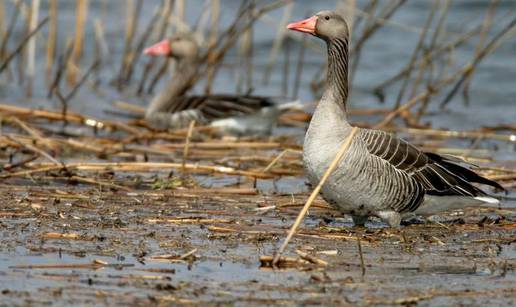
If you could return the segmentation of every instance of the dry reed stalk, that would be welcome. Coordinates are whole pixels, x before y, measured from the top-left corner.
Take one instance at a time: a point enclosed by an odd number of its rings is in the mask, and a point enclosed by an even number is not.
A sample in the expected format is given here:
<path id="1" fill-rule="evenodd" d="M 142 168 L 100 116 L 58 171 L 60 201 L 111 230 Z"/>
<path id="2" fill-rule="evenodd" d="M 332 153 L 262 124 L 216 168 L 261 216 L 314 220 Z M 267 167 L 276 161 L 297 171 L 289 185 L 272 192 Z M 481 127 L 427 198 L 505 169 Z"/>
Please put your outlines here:
<path id="1" fill-rule="evenodd" d="M 55 70 L 55 74 L 53 79 L 51 83 L 49 84 L 47 98 L 49 99 L 53 97 L 54 93 L 59 87 L 62 78 L 66 73 L 68 65 L 73 49 L 73 42 L 71 38 L 67 38 L 65 46 L 65 50 L 64 54 L 59 55 L 58 60 L 57 66 Z"/>
<path id="2" fill-rule="evenodd" d="M 184 26 L 185 3 L 185 1 L 183 0 L 175 0 L 175 19 L 178 21 L 177 26 L 177 31 L 179 32 L 187 30 Z"/>
<path id="3" fill-rule="evenodd" d="M 411 100 L 394 110 L 383 119 L 380 123 L 376 124 L 373 128 L 375 129 L 379 129 L 383 128 L 389 124 L 397 117 L 401 115 L 409 110 L 418 103 L 425 99 L 429 97 L 436 92 L 437 89 L 429 89 L 424 92 L 413 98 Z"/>
<path id="4" fill-rule="evenodd" d="M 25 46 L 30 39 L 48 22 L 49 18 L 47 17 L 43 19 L 42 19 L 34 29 L 35 30 L 31 31 L 26 35 L 12 52 L 6 56 L 3 62 L 0 66 L 0 73 L 2 73 L 5 68 L 7 68 L 8 65 L 13 58 L 22 51 Z"/>
<path id="5" fill-rule="evenodd" d="M 251 28 L 256 20 L 263 16 L 268 12 L 290 3 L 290 0 L 279 0 L 266 4 L 257 9 L 251 10 L 249 9 L 253 7 L 253 3 L 247 5 L 242 5 L 237 16 L 231 25 L 219 37 L 215 46 L 211 45 L 207 47 L 210 52 L 206 52 L 201 58 L 201 62 L 207 63 L 206 67 L 213 66 L 215 71 L 216 72 L 219 67 L 224 56 L 230 48 L 232 48 L 242 34 L 243 33 Z M 207 68 L 203 72 L 202 70 L 192 79 L 192 83 L 196 82 L 200 77 L 204 75 Z M 208 80 L 205 88 L 210 89 L 213 81 L 213 77 L 211 80 Z M 247 20 L 244 18 L 248 16 Z"/>
<path id="6" fill-rule="evenodd" d="M 61 179 L 69 181 L 74 181 L 105 187 L 126 191 L 132 191 L 132 189 L 119 185 L 108 182 L 99 181 L 89 177 L 88 178 L 84 177 L 76 176 L 68 176 L 70 177 L 65 177 L 61 178 L 57 177 L 51 178 L 55 180 L 57 179 Z M 65 170 L 69 170 L 66 168 L 62 169 Z"/>
<path id="7" fill-rule="evenodd" d="M 74 86 L 64 99 L 67 102 L 73 98 L 77 92 L 82 86 L 85 83 L 89 76 L 100 64 L 99 60 L 96 60 L 87 70 L 81 78 Z M 74 63 L 71 63 L 72 67 L 74 67 Z"/>
<path id="8" fill-rule="evenodd" d="M 55 112 L 25 108 L 2 104 L 0 104 L 0 112 L 11 114 L 15 114 L 19 116 L 32 118 L 34 117 L 43 118 L 56 121 L 64 120 L 92 127 L 96 129 L 121 130 L 127 132 L 132 135 L 139 137 L 141 134 L 139 130 L 124 123 L 105 120 L 100 120 L 90 117 L 85 117 L 81 115 L 69 112 L 65 115 Z"/>
<path id="9" fill-rule="evenodd" d="M 132 52 L 132 60 L 127 64 L 124 78 L 124 82 L 129 83 L 133 75 L 134 69 L 142 54 L 142 52 L 148 40 L 154 32 L 156 26 L 160 19 L 160 7 L 157 7 L 153 14 L 153 15 L 142 34 L 139 40 L 136 44 L 136 46 Z"/>
<path id="10" fill-rule="evenodd" d="M 478 131 L 452 131 L 444 130 L 428 129 L 406 128 L 395 129 L 401 132 L 406 132 L 411 134 L 418 135 L 437 136 L 447 138 L 476 138 L 481 137 L 487 139 L 492 139 L 500 141 L 509 142 L 516 142 L 516 135 L 509 135 L 492 133 L 488 132 Z"/>
<path id="11" fill-rule="evenodd" d="M 110 54 L 108 45 L 105 37 L 105 33 L 103 24 L 101 20 L 97 19 L 95 19 L 94 24 L 95 38 L 99 51 L 99 55 L 96 57 L 99 58 L 103 55 L 108 55 Z"/>
<path id="12" fill-rule="evenodd" d="M 269 268 L 273 267 L 278 268 L 293 268 L 301 266 L 310 264 L 310 262 L 306 260 L 297 258 L 289 257 L 282 257 L 275 263 L 273 263 L 274 258 L 271 256 L 260 256 L 259 260 L 261 264 L 261 268 Z"/>
<path id="13" fill-rule="evenodd" d="M 289 90 L 288 85 L 289 87 L 290 66 L 290 42 L 288 38 L 289 37 L 287 37 L 284 42 L 284 48 L 283 46 L 284 54 L 283 75 L 281 79 L 282 96 L 287 97 Z"/>
<path id="14" fill-rule="evenodd" d="M 313 264 L 315 264 L 323 266 L 328 266 L 328 262 L 325 261 L 307 253 L 298 249 L 297 248 L 295 252 L 299 255 L 301 259 L 305 260 Z"/>
<path id="15" fill-rule="evenodd" d="M 448 15 L 450 6 L 450 0 L 444 0 L 442 5 L 439 11 L 439 16 L 436 28 L 433 33 L 431 37 L 430 42 L 426 48 L 427 50 L 423 53 L 422 60 L 422 65 L 418 66 L 420 71 L 424 71 L 425 67 L 432 61 L 427 58 L 433 51 L 441 47 L 438 43 L 438 39 L 446 35 L 447 34 L 446 23 L 446 19 Z M 417 85 L 412 89 L 412 93 L 410 97 L 414 96 L 417 89 Z M 458 36 L 464 37 L 464 35 L 460 35 Z M 412 63 L 412 66 L 417 63 Z M 470 37 L 467 34 L 466 37 Z"/>
<path id="16" fill-rule="evenodd" d="M 292 97 L 296 100 L 299 96 L 299 91 L 301 83 L 301 78 L 303 70 L 304 61 L 306 45 L 306 40 L 307 36 L 303 34 L 299 50 L 298 61 L 296 67 L 294 84 Z"/>
<path id="17" fill-rule="evenodd" d="M 371 36 L 378 31 L 385 22 L 390 19 L 393 15 L 407 0 L 399 0 L 397 1 L 389 1 L 381 10 L 378 16 L 370 15 L 368 22 L 364 27 L 361 35 L 356 42 L 352 48 L 351 53 L 354 54 L 354 61 L 351 66 L 350 80 L 350 84 L 354 83 L 353 82 L 356 70 L 361 57 L 361 52 L 364 45 Z M 376 5 L 371 5 L 371 13 L 376 7 Z M 377 3 L 375 1 L 371 3 Z"/>
<path id="18" fill-rule="evenodd" d="M 383 92 L 383 89 L 393 84 L 398 81 L 402 78 L 410 71 L 416 67 L 420 67 L 425 66 L 444 53 L 457 48 L 469 41 L 470 38 L 477 34 L 481 27 L 478 26 L 460 36 L 455 40 L 451 42 L 438 47 L 437 48 L 429 49 L 427 54 L 423 58 L 418 61 L 412 66 L 406 66 L 395 75 L 384 81 L 373 89 L 374 93 L 379 93 Z"/>
<path id="19" fill-rule="evenodd" d="M 182 163 L 149 162 L 145 163 L 137 162 L 100 162 L 88 163 L 70 163 L 60 167 L 54 165 L 50 166 L 44 163 L 34 164 L 27 164 L 28 167 L 33 167 L 33 169 L 19 172 L 0 175 L 0 178 L 21 177 L 43 172 L 63 170 L 94 171 L 92 172 L 108 171 L 131 172 L 149 172 L 162 171 L 165 169 L 182 169 Z M 271 176 L 263 174 L 259 172 L 240 170 L 231 167 L 194 164 L 187 164 L 183 166 L 191 172 L 202 173 L 216 173 L 228 175 L 233 175 L 259 178 L 264 179 L 271 178 Z"/>
<path id="20" fill-rule="evenodd" d="M 135 265 L 133 264 L 120 264 L 122 263 L 109 264 L 99 260 L 95 260 L 91 263 L 81 264 L 49 264 L 27 265 L 19 265 L 11 266 L 8 268 L 17 269 L 97 269 L 105 267 L 113 267 L 117 268 L 132 267 Z"/>
<path id="21" fill-rule="evenodd" d="M 159 255 L 151 256 L 150 259 L 157 260 L 166 260 L 175 261 L 184 260 L 194 255 L 197 251 L 197 249 L 194 249 L 190 251 L 181 255 L 167 254 L 163 255 Z"/>
<path id="22" fill-rule="evenodd" d="M 10 120 L 15 123 L 15 124 L 34 138 L 33 142 L 35 143 L 38 142 L 43 143 L 47 148 L 51 150 L 55 150 L 55 149 L 51 141 L 47 141 L 47 139 L 43 137 L 42 133 L 36 129 L 32 127 L 31 127 L 26 123 L 19 119 L 15 117 L 11 117 Z"/>
<path id="23" fill-rule="evenodd" d="M 478 56 L 482 50 L 482 48 L 488 35 L 489 30 L 492 28 L 493 20 L 496 10 L 496 6 L 499 0 L 492 0 L 490 5 L 484 18 L 482 25 L 481 33 L 479 35 L 479 39 L 475 48 L 475 54 Z M 466 106 L 469 104 L 469 89 L 473 75 L 474 75 L 474 68 L 466 78 L 464 82 L 463 89 L 463 94 L 464 102 Z"/>
<path id="24" fill-rule="evenodd" d="M 30 144 L 21 142 L 10 137 L 11 136 L 6 136 L 10 141 L 14 142 L 31 151 L 47 159 L 54 164 L 59 166 L 63 166 L 63 164 L 55 159 L 51 155 L 44 151 Z"/>
<path id="25" fill-rule="evenodd" d="M 433 20 L 439 4 L 440 2 L 437 0 L 435 0 L 431 10 L 429 13 L 418 41 L 416 46 L 410 58 L 408 66 L 413 66 L 424 44 L 428 31 Z M 411 78 L 411 74 L 412 70 L 411 70 L 405 75 L 395 103 L 395 108 L 398 108 L 403 98 L 408 85 Z"/>
<path id="26" fill-rule="evenodd" d="M 32 89 L 35 73 L 36 57 L 35 59 L 36 53 L 35 55 L 36 49 L 36 41 L 34 37 L 31 37 L 27 44 L 27 56 L 28 60 L 27 65 L 28 80 L 27 87 L 27 96 L 30 97 L 32 96 Z M 31 12 L 30 16 L 29 27 L 29 32 L 34 31 L 37 26 L 39 12 L 40 0 L 32 0 Z"/>
<path id="27" fill-rule="evenodd" d="M 263 169 L 263 173 L 265 173 L 269 172 L 274 165 L 288 153 L 291 153 L 302 154 L 302 152 L 298 150 L 288 149 L 286 149 L 283 151 L 277 156 Z"/>
<path id="28" fill-rule="evenodd" d="M 477 51 L 473 58 L 462 70 L 462 74 L 461 78 L 457 81 L 452 89 L 449 93 L 440 104 L 440 107 L 443 108 L 448 104 L 470 75 L 474 72 L 476 68 L 486 56 L 490 54 L 496 50 L 501 44 L 505 36 L 513 30 L 516 26 L 516 18 L 513 18 L 510 22 L 489 41 L 481 50 Z"/>
<path id="29" fill-rule="evenodd" d="M 243 53 L 245 58 L 245 66 L 244 64 L 246 75 L 246 79 L 245 77 L 246 83 L 245 92 L 248 93 L 253 89 L 253 78 L 254 66 L 253 62 L 254 46 L 254 37 L 253 30 L 254 29 L 250 28 L 242 34 L 242 46 L 245 46 L 245 49 Z M 249 8 L 254 11 L 254 2 L 251 2 L 252 6 Z"/>
<path id="30" fill-rule="evenodd" d="M 145 108 L 143 107 L 121 101 L 115 101 L 114 103 L 113 101 L 113 106 L 123 110 L 129 111 L 142 116 L 145 114 Z"/>
<path id="31" fill-rule="evenodd" d="M 119 73 L 117 79 L 117 86 L 119 90 L 120 90 L 125 80 L 127 80 L 128 72 L 137 53 L 139 53 L 138 50 L 133 50 L 133 42 L 137 27 L 138 29 L 139 19 L 143 3 L 143 0 L 131 0 L 127 3 L 126 10 L 126 18 L 125 39 L 125 43 L 123 55 Z"/>
<path id="32" fill-rule="evenodd" d="M 423 55 L 421 64 L 417 69 L 419 71 L 415 81 L 413 82 L 412 89 L 411 93 L 409 97 L 411 98 L 415 97 L 419 88 L 421 83 L 423 83 L 424 75 L 428 68 L 430 70 L 429 75 L 426 79 L 427 79 L 426 86 L 429 88 L 434 81 L 433 73 L 434 71 L 434 64 L 432 60 L 430 60 L 429 56 L 432 52 L 438 48 L 437 42 L 439 37 L 446 32 L 445 25 L 445 21 L 449 11 L 450 0 L 445 0 L 443 6 L 440 11 L 440 14 L 438 22 L 437 27 L 433 34 L 429 45 L 426 49 L 426 51 Z M 420 122 L 421 117 L 424 115 L 428 107 L 430 99 L 426 98 L 428 99 L 424 99 L 421 105 L 415 115 L 410 119 L 411 125 L 415 125 Z"/>
<path id="33" fill-rule="evenodd" d="M 282 148 L 284 144 L 277 142 L 256 142 L 234 141 L 207 141 L 205 142 L 190 142 L 189 148 L 208 149 L 250 149 L 248 148 L 257 149 L 273 149 Z M 185 145 L 183 144 L 163 144 L 161 148 L 174 149 L 184 149 Z"/>
<path id="34" fill-rule="evenodd" d="M 208 45 L 215 45 L 217 42 L 218 34 L 218 30 L 220 15 L 220 0 L 211 0 L 211 20 L 209 38 Z M 213 80 L 215 72 L 214 67 L 209 67 L 207 71 L 207 80 Z M 210 88 L 206 87 L 204 91 L 207 93 L 211 92 Z M 207 85 L 213 83 L 209 81 Z"/>
<path id="35" fill-rule="evenodd" d="M 81 235 L 76 233 L 60 233 L 50 232 L 48 233 L 44 233 L 42 236 L 43 238 L 48 239 L 70 239 L 77 240 L 81 238 Z"/>
<path id="36" fill-rule="evenodd" d="M 186 224 L 210 224 L 214 223 L 225 224 L 234 224 L 236 220 L 220 219 L 215 218 L 193 217 L 180 217 L 178 218 L 159 218 L 147 219 L 146 221 L 150 223 L 163 223 Z"/>
<path id="37" fill-rule="evenodd" d="M 9 40 L 12 33 L 13 33 L 16 22 L 20 12 L 21 0 L 17 0 L 15 3 L 15 7 L 6 31 L 3 33 L 0 48 L 0 60 L 5 61 L 7 46 Z"/>
<path id="38" fill-rule="evenodd" d="M 8 163 L 3 165 L 0 169 L 0 170 L 9 171 L 16 168 L 24 166 L 27 163 L 32 162 L 40 157 L 39 156 L 35 154 L 24 159 L 18 161 L 14 163 Z"/>
<path id="39" fill-rule="evenodd" d="M 337 166 L 341 159 L 347 151 L 352 142 L 354 136 L 358 130 L 358 128 L 354 126 L 350 134 L 341 146 L 339 150 L 318 184 L 311 194 L 304 206 L 297 217 L 288 234 L 286 238 L 278 251 L 275 255 L 272 264 L 274 265 L 277 263 L 286 247 L 296 231 L 314 200 L 318 195 L 322 187 L 330 175 Z"/>
<path id="40" fill-rule="evenodd" d="M 47 85 L 50 85 L 52 67 L 53 67 L 56 52 L 55 51 L 57 43 L 57 0 L 50 0 L 49 5 L 49 16 L 50 20 L 49 31 L 47 41 L 46 67 L 46 75 Z"/>
<path id="41" fill-rule="evenodd" d="M 190 142 L 195 124 L 197 122 L 194 120 L 192 120 L 189 124 L 187 136 L 186 135 L 183 153 L 182 170 L 182 175 L 185 176 L 186 176 L 187 171 L 185 167 L 187 159 L 188 159 L 189 150 Z"/>
<path id="42" fill-rule="evenodd" d="M 75 64 L 75 66 L 79 67 L 79 63 L 82 55 L 84 38 L 85 24 L 87 20 L 88 6 L 89 0 L 76 0 L 76 13 L 75 36 L 73 48 L 70 60 L 71 63 Z M 68 82 L 73 85 L 75 85 L 76 79 L 76 70 L 68 70 Z"/>
<path id="43" fill-rule="evenodd" d="M 357 6 L 356 0 L 339 0 L 341 1 L 337 1 L 336 7 L 336 11 L 342 16 L 343 16 L 347 23 L 349 28 L 350 33 L 352 33 L 354 28 L 354 17 L 356 12 Z"/>
<path id="44" fill-rule="evenodd" d="M 170 19 L 172 15 L 172 1 L 162 1 L 162 8 L 160 11 L 159 17 L 161 17 L 160 23 L 158 25 L 158 31 L 154 31 L 151 36 L 152 40 L 156 41 L 163 38 L 165 35 L 168 24 Z M 142 75 L 138 89 L 137 94 L 143 94 L 145 87 L 145 85 L 154 66 L 156 62 L 156 58 L 151 58 L 146 64 L 143 70 Z M 152 90 L 151 85 L 149 85 L 147 91 L 149 94 Z"/>
<path id="45" fill-rule="evenodd" d="M 262 80 L 263 84 L 268 84 L 272 70 L 277 58 L 278 54 L 283 43 L 285 39 L 286 26 L 291 18 L 292 11 L 294 7 L 294 3 L 292 2 L 285 6 L 282 18 L 278 25 L 277 34 L 273 43 L 268 59 Z"/>
<path id="46" fill-rule="evenodd" d="M 379 123 L 374 126 L 375 129 L 380 129 L 392 122 L 397 117 L 408 112 L 408 110 L 417 104 L 427 99 L 432 95 L 438 92 L 442 88 L 449 85 L 456 80 L 459 79 L 452 90 L 441 104 L 443 108 L 449 100 L 450 101 L 453 96 L 456 92 L 471 70 L 474 69 L 487 54 L 495 49 L 501 38 L 502 38 L 512 29 L 516 26 L 516 19 L 515 19 L 510 23 L 483 49 L 481 53 L 475 56 L 475 58 L 458 70 L 451 76 L 442 80 L 440 80 L 431 86 L 425 91 L 394 110 L 389 114 Z"/>
<path id="47" fill-rule="evenodd" d="M 5 4 L 4 1 L 0 2 L 0 39 L 0 45 L 2 40 L 5 34 L 5 26 L 4 22 L 5 18 Z M 2 60 L 3 56 L 2 52 L 1 54 L 0 52 L 0 60 Z"/>
<path id="48" fill-rule="evenodd" d="M 357 233 L 357 243 L 359 256 L 360 260 L 361 274 L 362 278 L 364 278 L 366 271 L 365 263 L 363 254 L 361 241 Z"/>

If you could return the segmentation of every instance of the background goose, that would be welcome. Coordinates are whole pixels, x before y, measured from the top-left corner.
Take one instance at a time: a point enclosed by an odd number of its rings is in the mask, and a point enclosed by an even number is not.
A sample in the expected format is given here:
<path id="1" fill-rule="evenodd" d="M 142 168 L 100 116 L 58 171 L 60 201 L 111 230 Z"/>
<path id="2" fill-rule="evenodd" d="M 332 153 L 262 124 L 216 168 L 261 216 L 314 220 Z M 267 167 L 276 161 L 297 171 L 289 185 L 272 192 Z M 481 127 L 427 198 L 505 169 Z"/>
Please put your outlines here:
<path id="1" fill-rule="evenodd" d="M 240 134 L 258 134 L 263 135 L 270 134 L 282 112 L 294 109 L 301 110 L 301 105 L 297 102 L 278 104 L 268 97 L 245 95 L 218 94 L 214 95 L 196 95 L 186 96 L 185 93 L 192 87 L 193 81 L 197 74 L 199 66 L 198 45 L 194 38 L 187 34 L 178 34 L 172 38 L 164 40 L 144 50 L 145 54 L 155 56 L 165 56 L 177 59 L 177 65 L 173 77 L 167 86 L 153 98 L 146 111 L 145 118 L 151 126 L 162 129 L 186 127 L 192 119 L 201 124 L 208 124 L 219 127 L 231 133 Z"/>
<path id="2" fill-rule="evenodd" d="M 355 223 L 363 225 L 369 216 L 377 216 L 393 227 L 399 226 L 402 216 L 409 214 L 433 214 L 441 211 L 478 205 L 483 203 L 498 204 L 498 200 L 488 196 L 470 183 L 480 183 L 503 189 L 499 184 L 478 175 L 474 172 L 458 164 L 456 159 L 436 154 L 423 152 L 407 142 L 383 131 L 359 129 L 353 138 L 351 145 L 338 166 L 321 190 L 323 198 L 344 213 L 351 214 Z M 305 20 L 289 24 L 288 29 L 311 34 L 324 40 L 327 44 L 328 60 L 327 85 L 324 93 L 314 113 L 305 137 L 303 153 L 303 161 L 309 181 L 314 185 L 318 183 L 339 149 L 353 130 L 346 116 L 346 102 L 348 94 L 348 55 L 349 33 L 347 25 L 343 18 L 333 11 L 323 11 Z"/>

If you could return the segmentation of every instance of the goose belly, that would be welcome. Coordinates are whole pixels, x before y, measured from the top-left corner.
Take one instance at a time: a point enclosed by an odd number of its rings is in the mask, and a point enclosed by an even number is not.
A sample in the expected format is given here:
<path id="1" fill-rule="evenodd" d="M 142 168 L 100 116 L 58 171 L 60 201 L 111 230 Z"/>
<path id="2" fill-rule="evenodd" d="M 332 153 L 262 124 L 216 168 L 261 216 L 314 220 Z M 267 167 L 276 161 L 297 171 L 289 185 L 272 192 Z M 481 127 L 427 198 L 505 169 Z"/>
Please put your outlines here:
<path id="1" fill-rule="evenodd" d="M 275 126 L 280 113 L 279 109 L 274 106 L 264 108 L 253 114 L 244 115 L 236 117 L 231 117 L 212 121 L 209 125 L 220 128 L 226 132 L 238 135 L 245 135 L 249 134 L 258 135 L 269 135 Z"/>
<path id="2" fill-rule="evenodd" d="M 324 199 L 343 213 L 358 215 L 375 215 L 378 211 L 388 210 L 394 206 L 402 204 L 412 197 L 409 190 L 402 188 L 399 183 L 402 179 L 398 173 L 388 168 L 383 168 L 381 162 L 364 153 L 354 141 L 347 152 L 321 189 L 321 193 Z M 326 148 L 318 146 L 309 146 L 305 148 L 304 157 L 305 170 L 310 183 L 315 187 L 318 183 L 339 149 L 340 145 L 335 148 Z"/>

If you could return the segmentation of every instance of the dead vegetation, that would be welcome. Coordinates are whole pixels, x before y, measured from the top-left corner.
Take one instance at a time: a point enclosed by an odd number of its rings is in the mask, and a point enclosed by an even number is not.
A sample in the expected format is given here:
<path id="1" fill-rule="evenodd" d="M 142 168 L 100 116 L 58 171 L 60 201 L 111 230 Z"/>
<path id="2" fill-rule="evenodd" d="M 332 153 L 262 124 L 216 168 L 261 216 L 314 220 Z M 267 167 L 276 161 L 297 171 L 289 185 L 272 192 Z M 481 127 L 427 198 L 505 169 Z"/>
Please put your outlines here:
<path id="1" fill-rule="evenodd" d="M 233 20 L 220 26 L 224 1 L 206 1 L 194 24 L 185 21 L 185 1 L 152 1 L 152 18 L 143 18 L 144 0 L 130 0 L 122 11 L 106 1 L 76 1 L 74 28 L 61 27 L 59 1 L 0 1 L 0 83 L 17 83 L 26 97 L 47 95 L 51 108 L 36 108 L 24 99 L 17 101 L 3 96 L 0 106 L 0 210 L 1 256 L 8 259 L 0 272 L 0 285 L 10 280 L 38 280 L 26 288 L 1 286 L 3 302 L 44 302 L 56 300 L 89 303 L 232 303 L 242 301 L 257 304 L 305 303 L 376 304 L 414 304 L 424 301 L 454 303 L 470 299 L 479 303 L 490 300 L 504 304 L 514 299 L 514 256 L 511 251 L 516 231 L 513 193 L 516 186 L 516 159 L 499 159 L 499 149 L 514 154 L 516 126 L 508 124 L 458 131 L 435 128 L 423 120 L 432 106 L 448 107 L 462 98 L 467 109 L 471 84 L 480 63 L 513 35 L 515 23 L 514 10 L 500 13 L 495 0 L 481 16 L 476 16 L 463 33 L 450 33 L 446 27 L 451 1 L 434 1 L 422 29 L 398 23 L 392 18 L 408 1 L 336 1 L 353 25 L 353 81 L 370 38 L 386 27 L 419 33 L 420 39 L 403 69 L 374 88 L 379 100 L 388 102 L 377 109 L 351 109 L 350 114 L 368 120 L 357 124 L 399 133 L 425 149 L 460 156 L 480 166 L 477 170 L 510 190 L 510 195 L 498 195 L 509 205 L 500 209 L 477 209 L 397 230 L 381 228 L 376 220 L 366 229 L 350 228 L 351 222 L 314 195 L 308 219 L 293 238 L 293 247 L 275 263 L 278 281 L 271 279 L 273 259 L 294 218 L 309 197 L 304 183 L 299 138 L 310 115 L 293 112 L 282 117 L 280 126 L 297 129 L 295 135 L 276 134 L 267 138 L 222 136 L 212 127 L 195 126 L 175 131 L 155 131 L 142 120 L 143 107 L 118 101 L 114 105 L 118 113 L 95 116 L 75 112 L 73 103 L 79 92 L 89 91 L 100 101 L 108 101 L 106 91 L 146 97 L 167 77 L 171 62 L 141 57 L 144 46 L 176 31 L 193 31 L 205 50 L 200 73 L 191 80 L 192 87 L 200 81 L 203 92 L 211 93 L 218 74 L 228 65 L 225 59 L 235 48 L 239 64 L 236 92 L 252 93 L 255 76 L 253 29 L 267 26 L 278 30 L 270 51 L 262 81 L 270 82 L 271 70 L 284 54 L 282 96 L 298 98 L 306 48 L 320 49 L 317 45 L 282 30 L 298 3 L 286 0 L 268 2 L 242 1 Z M 118 43 L 106 37 L 105 19 L 90 13 L 96 5 L 125 17 L 123 35 Z M 470 58 L 454 62 L 453 51 L 469 44 L 475 46 Z M 311 83 L 315 94 L 321 90 L 325 67 L 323 63 Z M 36 299 L 28 291 L 40 288 L 41 283 L 50 285 Z M 114 57 L 111 50 L 123 45 L 121 55 Z M 220 265 L 220 274 L 210 278 L 206 272 L 215 272 Z M 287 188 L 280 187 L 284 180 L 294 180 Z M 271 17 L 272 12 L 283 14 L 281 20 Z M 295 78 L 289 78 L 289 70 L 295 70 Z M 300 54 L 292 55 L 295 45 Z M 44 88 L 36 87 L 44 79 Z"/>

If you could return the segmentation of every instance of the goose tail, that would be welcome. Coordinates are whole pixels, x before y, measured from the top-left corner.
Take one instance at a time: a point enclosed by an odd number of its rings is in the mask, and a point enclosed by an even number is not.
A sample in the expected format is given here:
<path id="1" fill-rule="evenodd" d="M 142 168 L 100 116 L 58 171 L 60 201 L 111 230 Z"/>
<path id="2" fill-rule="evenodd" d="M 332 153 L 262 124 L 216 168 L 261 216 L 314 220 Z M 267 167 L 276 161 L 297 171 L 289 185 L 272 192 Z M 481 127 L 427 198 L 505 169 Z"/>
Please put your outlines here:
<path id="1" fill-rule="evenodd" d="M 442 196 L 426 195 L 424 200 L 420 207 L 415 211 L 416 214 L 425 215 L 430 215 L 437 214 L 444 211 L 448 211 L 459 210 L 471 207 L 494 208 L 500 208 L 500 202 L 498 199 L 488 196 L 466 197 L 468 196 Z"/>
<path id="2" fill-rule="evenodd" d="M 305 111 L 305 107 L 303 103 L 302 104 L 300 100 L 294 100 L 296 101 L 285 102 L 287 103 L 278 104 L 278 108 L 281 112 L 294 111 Z"/>

